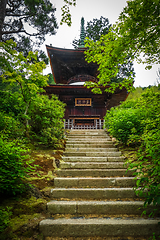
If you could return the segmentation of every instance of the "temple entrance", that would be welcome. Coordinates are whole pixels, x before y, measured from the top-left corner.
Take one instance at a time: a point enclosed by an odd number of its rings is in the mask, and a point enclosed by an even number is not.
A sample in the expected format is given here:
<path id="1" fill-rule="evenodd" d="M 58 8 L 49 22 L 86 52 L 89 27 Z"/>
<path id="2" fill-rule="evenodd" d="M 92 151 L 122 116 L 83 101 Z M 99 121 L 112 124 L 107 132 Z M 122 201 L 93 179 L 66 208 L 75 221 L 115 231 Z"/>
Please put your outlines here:
<path id="1" fill-rule="evenodd" d="M 75 119 L 74 124 L 76 126 L 85 125 L 88 126 L 86 125 L 90 126 L 94 126 L 94 119 Z"/>

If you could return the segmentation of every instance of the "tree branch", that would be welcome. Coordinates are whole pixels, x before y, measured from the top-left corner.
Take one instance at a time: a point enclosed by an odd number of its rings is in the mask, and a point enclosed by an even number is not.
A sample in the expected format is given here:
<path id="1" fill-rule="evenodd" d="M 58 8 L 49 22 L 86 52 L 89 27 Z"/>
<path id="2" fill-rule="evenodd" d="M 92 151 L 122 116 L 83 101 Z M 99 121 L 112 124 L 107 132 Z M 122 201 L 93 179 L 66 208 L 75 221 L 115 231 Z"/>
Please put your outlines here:
<path id="1" fill-rule="evenodd" d="M 22 18 L 27 17 L 25 13 L 25 15 L 17 14 L 10 14 L 6 13 L 6 16 L 17 17 L 21 17 Z M 10 10 L 9 12 L 11 12 Z"/>
<path id="2" fill-rule="evenodd" d="M 6 7 L 8 0 L 0 0 L 0 40 L 2 40 L 2 30 L 5 17 L 6 9 Z"/>

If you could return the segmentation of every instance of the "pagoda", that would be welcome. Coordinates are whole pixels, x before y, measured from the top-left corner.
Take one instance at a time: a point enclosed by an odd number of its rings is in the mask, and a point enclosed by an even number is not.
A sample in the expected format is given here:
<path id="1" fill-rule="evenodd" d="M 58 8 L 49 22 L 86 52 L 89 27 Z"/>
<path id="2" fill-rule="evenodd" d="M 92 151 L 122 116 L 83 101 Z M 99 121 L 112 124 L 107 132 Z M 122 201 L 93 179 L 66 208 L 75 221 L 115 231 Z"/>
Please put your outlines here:
<path id="1" fill-rule="evenodd" d="M 98 77 L 98 65 L 95 63 L 86 63 L 85 58 L 84 51 L 86 51 L 84 44 L 85 33 L 84 28 L 84 18 L 82 18 L 81 23 L 80 46 L 76 49 L 68 49 L 58 48 L 50 46 L 46 46 L 49 58 L 53 76 L 54 80 L 56 84 L 45 87 L 46 92 L 48 95 L 52 94 L 56 94 L 62 102 L 66 103 L 65 118 L 65 128 L 71 129 L 72 128 L 79 129 L 83 128 L 84 129 L 101 129 L 103 126 L 103 118 L 108 110 L 112 107 L 119 105 L 121 101 L 125 100 L 128 94 L 125 88 L 121 89 L 116 89 L 114 94 L 105 92 L 102 87 L 102 94 L 95 94 L 89 89 L 84 86 L 84 83 L 87 81 L 98 82 L 97 75 Z"/>

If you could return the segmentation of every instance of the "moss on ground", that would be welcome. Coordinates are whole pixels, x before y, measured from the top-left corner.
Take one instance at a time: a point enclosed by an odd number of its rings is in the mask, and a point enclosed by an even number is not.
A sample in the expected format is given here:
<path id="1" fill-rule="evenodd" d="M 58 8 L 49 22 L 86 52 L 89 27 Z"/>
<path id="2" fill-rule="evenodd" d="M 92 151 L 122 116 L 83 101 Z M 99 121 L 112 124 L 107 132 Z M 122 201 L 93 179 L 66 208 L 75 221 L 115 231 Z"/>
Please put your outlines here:
<path id="1" fill-rule="evenodd" d="M 55 169 L 55 158 L 60 160 L 63 152 L 62 150 L 31 150 L 30 157 L 35 161 L 31 164 L 34 166 L 34 170 L 28 174 L 27 181 L 30 185 L 28 188 L 27 192 L 20 196 L 10 198 L 5 197 L 1 199 L 0 206 L 3 209 L 7 209 L 11 214 L 7 228 L 0 232 L 0 240 L 42 240 L 43 236 L 39 232 L 38 226 L 40 221 L 48 217 L 46 211 L 46 205 L 49 199 L 49 193 L 52 186 L 53 186 L 54 176 L 53 174 Z"/>

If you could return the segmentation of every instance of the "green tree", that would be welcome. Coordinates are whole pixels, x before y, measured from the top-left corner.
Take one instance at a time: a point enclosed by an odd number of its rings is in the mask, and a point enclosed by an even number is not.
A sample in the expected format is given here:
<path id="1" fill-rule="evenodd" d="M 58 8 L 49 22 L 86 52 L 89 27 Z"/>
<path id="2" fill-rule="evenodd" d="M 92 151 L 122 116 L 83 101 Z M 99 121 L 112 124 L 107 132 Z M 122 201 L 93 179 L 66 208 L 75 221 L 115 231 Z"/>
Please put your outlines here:
<path id="1" fill-rule="evenodd" d="M 1 42 L 0 43 L 0 47 L 2 51 L 1 62 L 0 66 L 2 71 L 2 73 L 1 77 L 4 82 L 7 82 L 14 85 L 16 84 L 19 88 L 20 95 L 21 101 L 23 106 L 24 104 L 24 110 L 23 115 L 25 119 L 26 117 L 26 126 L 28 126 L 28 121 L 27 116 L 28 110 L 34 98 L 36 97 L 37 93 L 41 93 L 44 92 L 43 86 L 47 86 L 48 76 L 43 76 L 43 70 L 46 66 L 44 62 L 37 62 L 37 53 L 29 52 L 28 56 L 24 57 L 22 53 L 18 53 L 17 51 L 13 49 L 15 45 L 15 43 L 11 40 L 10 40 L 5 43 Z"/>
<path id="2" fill-rule="evenodd" d="M 107 34 L 111 26 L 111 24 L 109 24 L 109 22 L 108 18 L 103 18 L 105 17 L 101 16 L 100 19 L 93 19 L 93 21 L 91 21 L 87 22 L 87 25 L 85 31 L 85 37 L 89 37 L 88 38 L 93 40 L 95 42 L 100 39 L 100 36 L 103 35 Z M 72 45 L 75 47 L 73 48 L 78 48 L 78 47 L 80 44 L 80 39 L 74 39 L 72 43 Z"/>
<path id="3" fill-rule="evenodd" d="M 0 0 L 0 41 L 4 42 L 10 39 L 14 40 L 17 44 L 15 49 L 19 52 L 23 51 L 25 57 L 27 56 L 29 51 L 37 50 L 37 47 L 44 42 L 45 38 L 47 34 L 54 35 L 56 34 L 56 30 L 58 27 L 56 20 L 55 15 L 56 8 L 52 4 L 50 0 Z M 70 26 L 71 24 L 71 17 L 70 10 L 69 6 L 76 5 L 76 0 L 69 0 L 71 1 L 64 0 L 64 6 L 62 6 L 62 19 L 61 24 L 65 22 Z M 38 58 L 48 64 L 48 59 L 46 55 L 45 55 L 43 51 L 39 50 L 38 53 Z"/>
<path id="4" fill-rule="evenodd" d="M 120 66 L 126 65 L 131 62 L 135 59 L 139 62 L 144 62 L 148 64 L 148 69 L 151 68 L 150 64 L 157 63 L 159 62 L 160 42 L 159 14 L 159 0 L 133 0 L 127 2 L 127 7 L 125 7 L 119 18 L 119 22 L 112 27 L 107 35 L 102 35 L 100 39 L 96 42 L 92 41 L 94 40 L 87 39 L 86 44 L 88 51 L 86 51 L 86 58 L 88 62 L 95 62 L 99 64 L 99 76 L 98 74 L 99 81 L 96 85 L 96 83 L 88 84 L 88 87 L 92 87 L 97 91 L 101 92 L 99 88 L 102 84 L 103 86 L 110 85 L 110 88 L 106 89 L 106 91 L 114 91 L 118 87 L 126 87 L 130 91 L 132 88 L 133 79 L 133 75 L 127 76 L 118 84 L 118 83 L 111 82 L 113 78 L 115 78 L 119 72 Z M 141 59 L 141 53 L 145 58 Z"/>
<path id="5" fill-rule="evenodd" d="M 87 25 L 85 33 L 85 37 L 90 40 L 93 44 L 93 45 L 97 46 L 97 44 L 100 40 L 101 36 L 108 34 L 110 27 L 111 29 L 111 24 L 109 24 L 109 22 L 108 18 L 105 18 L 101 16 L 100 19 L 93 19 L 93 21 L 87 22 Z M 118 73 L 111 78 L 111 83 L 118 83 L 122 82 L 124 78 L 128 78 L 129 77 L 133 79 L 135 75 L 132 61 L 128 61 L 127 63 L 121 64 L 118 65 Z M 81 43 L 81 39 L 77 40 L 75 39 L 72 44 L 76 49 Z M 89 86 L 93 87 L 94 85 L 93 83 L 87 82 L 86 85 Z M 102 48 L 101 47 L 99 55 L 102 54 L 103 56 L 104 52 Z M 101 61 L 99 57 L 99 62 L 96 63 L 100 64 Z M 96 91 L 96 93 L 101 93 L 100 89 L 99 91 Z M 128 58 L 130 57 L 126 56 L 127 59 L 130 59 Z M 91 49 L 88 50 L 91 52 Z"/>
<path id="6" fill-rule="evenodd" d="M 64 4 L 65 3 L 62 7 L 61 9 L 62 11 L 62 16 L 60 24 L 63 25 L 61 24 L 65 23 L 69 26 L 71 26 L 72 23 L 71 18 L 70 8 L 68 7 L 72 6 L 76 6 L 76 0 L 64 0 Z"/>
<path id="7" fill-rule="evenodd" d="M 48 84 L 55 84 L 53 76 L 50 72 L 48 75 L 49 75 L 48 82 Z"/>
<path id="8" fill-rule="evenodd" d="M 128 4 L 120 15 L 119 18 L 119 22 L 115 29 L 117 34 L 123 38 L 123 42 L 126 41 L 126 43 L 124 46 L 124 51 L 127 50 L 138 60 L 141 62 L 147 63 L 149 65 L 155 63 L 159 63 L 160 59 L 159 60 L 160 44 L 160 37 L 159 16 L 159 12 L 160 4 L 159 0 L 133 0 L 128 2 Z M 143 55 L 143 61 L 141 58 L 141 52 Z M 150 66 L 147 67 L 150 68 Z"/>
<path id="9" fill-rule="evenodd" d="M 46 34 L 55 34 L 55 29 L 58 29 L 55 17 L 55 9 L 49 0 L 43 1 L 45 0 L 31 0 L 33 1 L 27 0 L 1 0 L 0 19 L 0 40 L 4 41 L 8 40 L 12 38 L 18 42 L 18 39 L 16 40 L 17 37 L 21 37 L 21 38 L 25 36 L 32 37 L 32 36 L 36 37 L 37 41 L 41 42 L 45 40 Z"/>

